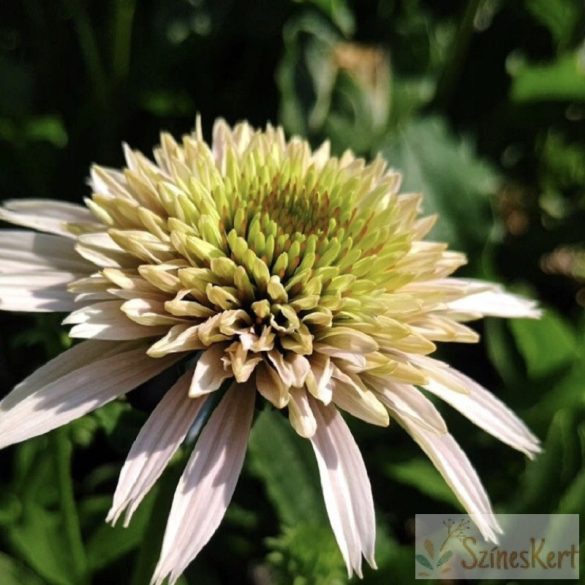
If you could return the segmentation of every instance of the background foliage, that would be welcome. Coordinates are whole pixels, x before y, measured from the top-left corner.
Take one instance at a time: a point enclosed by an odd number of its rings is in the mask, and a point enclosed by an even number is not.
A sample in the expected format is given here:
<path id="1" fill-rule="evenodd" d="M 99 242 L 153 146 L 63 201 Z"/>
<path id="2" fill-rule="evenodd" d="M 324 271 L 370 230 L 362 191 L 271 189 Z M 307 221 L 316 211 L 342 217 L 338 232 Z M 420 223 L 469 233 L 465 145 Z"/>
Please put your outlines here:
<path id="1" fill-rule="evenodd" d="M 499 512 L 585 512 L 585 285 L 585 11 L 581 0 L 450 0 L 438 3 L 427 0 L 267 0 L 247 1 L 225 0 L 23 0 L 0 4 L 0 198 L 49 197 L 78 201 L 89 193 L 84 184 L 91 161 L 120 167 L 122 139 L 148 152 L 163 128 L 178 135 L 191 129 L 196 111 L 202 114 L 207 131 L 216 116 L 263 125 L 267 120 L 282 123 L 288 132 L 308 136 L 314 144 L 329 136 L 337 153 L 349 147 L 369 158 L 379 152 L 404 173 L 404 190 L 424 191 L 426 211 L 441 213 L 435 236 L 470 254 L 464 275 L 496 279 L 541 300 L 547 312 L 541 322 L 489 320 L 477 326 L 484 338 L 479 346 L 446 347 L 443 356 L 496 392 L 521 415 L 544 441 L 545 453 L 532 463 L 446 411 L 448 422 L 477 467 Z M 185 459 L 183 454 L 145 502 L 128 529 L 107 527 L 103 522 L 121 463 L 152 402 L 142 391 L 129 403 L 116 403 L 61 430 L 0 453 L 0 584 L 5 585 L 147 584 L 157 554 L 170 496 Z M 181 582 L 185 584 L 330 585 L 346 583 L 345 571 L 325 518 L 316 469 L 306 443 L 295 437 L 279 415 L 266 410 L 257 417 L 245 470 L 224 524 Z M 370 470 L 377 508 L 379 572 L 367 570 L 364 584 L 408 583 L 414 580 L 413 514 L 455 511 L 458 503 L 412 441 L 396 427 L 383 431 L 350 421 Z M 0 394 L 66 345 L 58 318 L 0 314 Z"/>

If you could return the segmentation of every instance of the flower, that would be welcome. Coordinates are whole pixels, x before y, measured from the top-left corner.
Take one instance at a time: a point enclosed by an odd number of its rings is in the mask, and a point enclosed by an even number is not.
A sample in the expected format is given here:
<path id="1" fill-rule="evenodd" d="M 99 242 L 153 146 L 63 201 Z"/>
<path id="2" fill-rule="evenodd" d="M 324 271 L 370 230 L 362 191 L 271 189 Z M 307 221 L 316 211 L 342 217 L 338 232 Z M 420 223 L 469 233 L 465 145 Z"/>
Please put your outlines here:
<path id="1" fill-rule="evenodd" d="M 20 383 L 0 404 L 0 447 L 16 443 L 59 427 L 119 397 L 180 361 L 185 372 L 163 397 L 140 432 L 123 467 L 108 518 L 113 523 L 124 513 L 127 522 L 193 427 L 209 409 L 212 392 L 226 390 L 202 430 L 176 490 L 153 583 L 176 580 L 216 531 L 232 496 L 243 463 L 257 394 L 279 409 L 286 409 L 294 431 L 310 440 L 316 456 L 328 515 L 349 573 L 361 574 L 362 556 L 374 567 L 375 527 L 373 499 L 364 461 L 339 410 L 381 427 L 395 419 L 424 450 L 487 538 L 495 540 L 499 527 L 477 474 L 426 393 L 438 396 L 489 433 L 531 457 L 539 451 L 539 442 L 497 398 L 466 376 L 431 356 L 438 342 L 477 342 L 478 334 L 463 323 L 484 316 L 539 317 L 534 303 L 503 291 L 497 284 L 449 277 L 466 259 L 445 245 L 424 240 L 436 218 L 420 217 L 421 195 L 399 195 L 400 177 L 379 158 L 369 164 L 348 152 L 339 158 L 330 155 L 328 142 L 313 152 L 301 138 L 286 139 L 280 127 L 257 131 L 244 122 L 231 128 L 223 121 L 215 122 L 211 147 L 204 141 L 199 120 L 195 131 L 179 144 L 165 133 L 152 161 L 125 146 L 126 168 L 120 171 L 94 166 L 91 172 L 92 195 L 85 207 L 54 201 L 7 201 L 0 212 L 0 219 L 43 232 L 0 231 L 0 308 L 5 310 L 70 312 L 64 321 L 71 337 L 84 339 Z"/>

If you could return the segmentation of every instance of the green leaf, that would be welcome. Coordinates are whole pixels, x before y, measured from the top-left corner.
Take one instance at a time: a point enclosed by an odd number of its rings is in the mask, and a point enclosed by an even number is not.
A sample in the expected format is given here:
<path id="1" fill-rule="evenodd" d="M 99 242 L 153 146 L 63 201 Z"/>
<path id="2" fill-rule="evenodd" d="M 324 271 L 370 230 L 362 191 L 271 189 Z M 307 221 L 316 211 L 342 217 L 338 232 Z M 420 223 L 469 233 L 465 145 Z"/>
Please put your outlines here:
<path id="1" fill-rule="evenodd" d="M 77 585 L 71 565 L 70 558 L 62 537 L 63 527 L 58 514 L 47 511 L 36 503 L 30 502 L 24 512 L 24 516 L 19 524 L 12 527 L 8 532 L 8 537 L 12 546 L 33 569 L 51 585 Z"/>
<path id="2" fill-rule="evenodd" d="M 506 386 L 513 387 L 523 382 L 526 377 L 521 357 L 516 346 L 514 338 L 505 321 L 498 319 L 489 319 L 484 322 L 484 333 L 483 337 L 490 361 L 504 381 Z"/>
<path id="3" fill-rule="evenodd" d="M 582 469 L 572 482 L 568 488 L 564 493 L 559 503 L 556 513 L 563 514 L 585 514 L 585 469 Z"/>
<path id="4" fill-rule="evenodd" d="M 580 0 L 527 0 L 525 3 L 526 7 L 538 21 L 547 27 L 558 44 L 563 44 L 570 41 L 576 26 L 579 22 L 579 18 L 582 10 L 582 4 Z"/>
<path id="5" fill-rule="evenodd" d="M 39 578 L 29 571 L 19 563 L 5 554 L 0 553 L 0 583 L 3 585 L 43 585 L 43 582 Z"/>
<path id="6" fill-rule="evenodd" d="M 313 455 L 307 452 L 308 443 L 296 435 L 280 412 L 264 410 L 255 422 L 249 444 L 249 457 L 248 461 L 250 470 L 264 482 L 269 497 L 275 507 L 282 522 L 288 525 L 294 525 L 309 518 L 324 518 L 321 494 L 316 483 L 316 466 L 309 463 Z"/>
<path id="7" fill-rule="evenodd" d="M 461 505 L 451 490 L 431 463 L 424 459 L 420 458 L 416 458 L 405 462 L 387 465 L 385 468 L 386 473 L 393 479 L 406 485 L 414 487 L 427 496 L 433 499 L 447 503 L 461 510 Z"/>
<path id="8" fill-rule="evenodd" d="M 511 91 L 512 100 L 519 102 L 528 102 L 585 100 L 585 55 L 581 52 L 562 55 L 556 61 L 546 64 L 522 64 L 513 73 L 513 81 Z"/>
<path id="9" fill-rule="evenodd" d="M 271 551 L 267 557 L 270 564 L 274 569 L 277 583 L 284 585 L 294 584 L 295 585 L 344 585 L 347 581 L 344 563 L 328 523 L 316 524 L 311 519 L 300 522 L 293 527 L 286 527 L 280 537 L 267 539 L 267 543 Z"/>
<path id="10" fill-rule="evenodd" d="M 57 435 L 53 434 L 49 437 L 40 437 L 17 447 L 15 460 L 16 472 L 10 489 L 19 501 L 19 515 L 12 518 L 10 523 L 5 529 L 6 539 L 10 549 L 17 556 L 25 561 L 39 575 L 50 585 L 78 585 L 71 553 L 66 543 L 64 517 L 60 514 L 61 494 L 59 487 L 56 459 L 47 453 Z"/>
<path id="11" fill-rule="evenodd" d="M 486 163 L 476 158 L 468 143 L 457 139 L 449 133 L 443 120 L 428 118 L 410 123 L 389 137 L 383 153 L 391 166 L 400 170 L 404 177 L 402 192 L 423 192 L 423 209 L 426 214 L 438 213 L 439 219 L 432 233 L 432 237 L 464 250 L 476 249 L 483 246 L 489 236 L 492 224 L 488 195 L 496 190 L 496 176 Z"/>
<path id="12" fill-rule="evenodd" d="M 348 6 L 346 0 L 296 0 L 306 4 L 313 4 L 323 11 L 338 28 L 346 35 L 350 35 L 354 32 L 355 24 L 353 15 Z"/>
<path id="13" fill-rule="evenodd" d="M 332 49 L 336 43 L 340 41 L 340 35 L 325 19 L 316 15 L 308 14 L 288 23 L 284 30 L 284 54 L 277 71 L 277 79 L 281 95 L 279 118 L 288 132 L 307 136 L 312 129 L 320 128 L 328 114 L 336 73 L 331 56 Z"/>
<path id="14" fill-rule="evenodd" d="M 340 151 L 350 147 L 358 153 L 368 153 L 385 133 L 390 111 L 390 62 L 384 49 L 369 47 L 347 41 L 327 20 L 318 14 L 308 12 L 288 23 L 284 30 L 285 52 L 279 66 L 277 77 L 281 93 L 280 119 L 288 133 L 298 133 L 318 141 L 328 138 L 334 151 Z"/>
<path id="15" fill-rule="evenodd" d="M 543 510 L 550 510 L 557 500 L 566 482 L 572 478 L 581 464 L 579 440 L 575 431 L 573 417 L 570 412 L 564 410 L 558 412 L 553 419 L 548 432 L 543 451 L 537 458 L 528 465 L 522 483 L 521 497 L 518 506 L 529 512 L 537 512 Z"/>
<path id="16" fill-rule="evenodd" d="M 141 544 L 150 519 L 158 487 L 156 485 L 147 496 L 133 516 L 129 525 L 126 529 L 121 522 L 113 527 L 104 522 L 94 533 L 87 542 L 86 547 L 89 567 L 92 572 L 107 566 L 132 551 Z"/>
<path id="17" fill-rule="evenodd" d="M 578 357 L 577 346 L 577 340 L 571 328 L 556 314 L 548 309 L 539 320 L 522 319 L 510 320 L 508 324 L 516 341 L 518 349 L 524 358 L 528 374 L 532 377 L 539 378 L 553 373 L 565 367 Z"/>

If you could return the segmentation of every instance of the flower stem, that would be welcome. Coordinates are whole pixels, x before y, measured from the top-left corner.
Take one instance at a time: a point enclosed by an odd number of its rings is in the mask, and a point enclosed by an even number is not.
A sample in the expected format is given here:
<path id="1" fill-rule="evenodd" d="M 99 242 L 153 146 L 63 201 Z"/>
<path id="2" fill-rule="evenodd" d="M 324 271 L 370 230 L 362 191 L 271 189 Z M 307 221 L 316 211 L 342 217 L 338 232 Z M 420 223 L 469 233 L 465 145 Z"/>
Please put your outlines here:
<path id="1" fill-rule="evenodd" d="M 73 567 L 76 577 L 76 583 L 82 585 L 88 582 L 86 554 L 82 539 L 78 513 L 75 501 L 71 473 L 72 446 L 66 429 L 58 429 L 53 434 L 53 444 L 57 474 L 62 518 L 64 525 L 65 537 L 67 541 Z"/>

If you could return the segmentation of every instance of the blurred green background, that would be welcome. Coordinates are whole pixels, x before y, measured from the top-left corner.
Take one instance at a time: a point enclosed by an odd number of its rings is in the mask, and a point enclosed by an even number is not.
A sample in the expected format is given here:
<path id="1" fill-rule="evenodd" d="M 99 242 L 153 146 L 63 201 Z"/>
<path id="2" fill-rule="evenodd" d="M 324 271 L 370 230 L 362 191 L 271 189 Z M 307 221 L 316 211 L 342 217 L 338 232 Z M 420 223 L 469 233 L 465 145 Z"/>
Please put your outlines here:
<path id="1" fill-rule="evenodd" d="M 519 413 L 544 442 L 545 452 L 532 464 L 443 407 L 451 429 L 477 467 L 498 512 L 585 512 L 585 44 L 585 11 L 581 0 L 471 0 L 467 1 L 395 0 L 257 0 L 25 0 L 0 3 L 0 199 L 36 197 L 79 201 L 90 192 L 85 184 L 90 162 L 122 166 L 121 140 L 149 153 L 163 128 L 179 135 L 190 130 L 199 111 L 208 133 L 214 118 L 282 123 L 288 133 L 303 134 L 315 144 L 329 136 L 337 154 L 348 147 L 369 158 L 379 152 L 404 174 L 404 191 L 424 191 L 426 211 L 441 214 L 434 236 L 469 254 L 469 264 L 460 274 L 497 280 L 541 301 L 547 312 L 541 322 L 488 320 L 475 326 L 484 335 L 481 345 L 441 348 L 441 356 L 488 387 Z M 140 402 L 113 404 L 59 431 L 0 453 L 0 585 L 147 584 L 158 553 L 166 512 L 185 456 L 179 457 L 126 529 L 106 527 L 104 519 L 124 456 L 147 413 Z M 265 410 L 257 418 L 244 471 L 224 523 L 180 584 L 330 585 L 346 583 L 345 570 L 326 520 L 310 447 L 291 432 L 282 416 Z M 413 514 L 448 512 L 460 509 L 449 490 L 409 437 L 396 427 L 383 430 L 351 422 L 371 475 L 379 525 L 377 573 L 366 568 L 365 585 L 414 582 Z M 67 344 L 59 327 L 60 317 L 0 314 L 0 395 Z"/>

